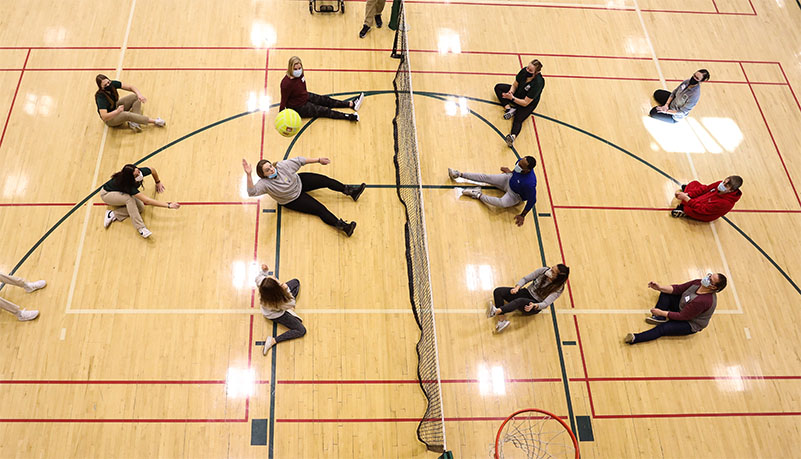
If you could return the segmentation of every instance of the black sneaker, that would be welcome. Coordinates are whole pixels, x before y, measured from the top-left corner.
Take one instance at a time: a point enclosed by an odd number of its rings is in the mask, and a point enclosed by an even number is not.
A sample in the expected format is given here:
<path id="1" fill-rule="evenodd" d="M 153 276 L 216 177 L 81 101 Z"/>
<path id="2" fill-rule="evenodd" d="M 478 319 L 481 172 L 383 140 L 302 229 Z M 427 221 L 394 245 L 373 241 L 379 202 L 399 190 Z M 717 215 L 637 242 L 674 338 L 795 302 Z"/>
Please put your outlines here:
<path id="1" fill-rule="evenodd" d="M 380 14 L 379 15 L 375 15 L 374 20 L 375 18 L 375 23 L 377 28 L 381 28 L 383 24 L 383 21 Z"/>
<path id="2" fill-rule="evenodd" d="M 344 227 L 343 230 L 348 237 L 351 237 L 354 231 L 356 226 L 356 221 L 352 221 Z"/>
<path id="3" fill-rule="evenodd" d="M 645 321 L 650 324 L 654 324 L 656 325 L 668 322 L 668 318 L 666 317 L 662 317 L 653 315 L 649 317 L 646 317 Z"/>
<path id="4" fill-rule="evenodd" d="M 506 110 L 503 116 L 504 119 L 507 120 L 512 119 L 516 111 L 516 108 L 511 108 Z"/>
<path id="5" fill-rule="evenodd" d="M 350 196 L 354 200 L 352 201 L 357 201 L 365 189 L 367 184 L 363 183 L 359 185 L 345 185 L 345 190 L 342 192 L 346 195 Z"/>
<path id="6" fill-rule="evenodd" d="M 684 211 L 682 209 L 678 208 L 671 210 L 671 216 L 675 218 L 681 218 L 685 216 L 686 215 Z"/>
<path id="7" fill-rule="evenodd" d="M 359 38 L 364 38 L 369 30 L 370 30 L 370 27 L 366 25 L 365 24 L 359 33 Z"/>
<path id="8" fill-rule="evenodd" d="M 688 184 L 682 184 L 681 187 L 681 191 L 684 192 L 687 185 Z"/>

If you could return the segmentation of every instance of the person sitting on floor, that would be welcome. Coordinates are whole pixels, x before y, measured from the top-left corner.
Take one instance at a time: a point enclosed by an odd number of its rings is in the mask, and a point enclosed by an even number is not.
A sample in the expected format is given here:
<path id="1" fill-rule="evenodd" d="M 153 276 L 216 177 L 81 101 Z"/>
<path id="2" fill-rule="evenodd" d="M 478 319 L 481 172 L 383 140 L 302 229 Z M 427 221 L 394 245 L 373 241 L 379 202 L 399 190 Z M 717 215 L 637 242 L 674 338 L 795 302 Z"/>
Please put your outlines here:
<path id="1" fill-rule="evenodd" d="M 699 221 L 710 222 L 723 216 L 730 211 L 742 196 L 740 188 L 744 180 L 739 176 L 730 176 L 725 179 L 708 185 L 704 185 L 697 181 L 693 181 L 686 185 L 682 185 L 681 190 L 676 191 L 674 196 L 682 202 L 670 212 L 672 216 L 678 218 L 685 216 Z"/>

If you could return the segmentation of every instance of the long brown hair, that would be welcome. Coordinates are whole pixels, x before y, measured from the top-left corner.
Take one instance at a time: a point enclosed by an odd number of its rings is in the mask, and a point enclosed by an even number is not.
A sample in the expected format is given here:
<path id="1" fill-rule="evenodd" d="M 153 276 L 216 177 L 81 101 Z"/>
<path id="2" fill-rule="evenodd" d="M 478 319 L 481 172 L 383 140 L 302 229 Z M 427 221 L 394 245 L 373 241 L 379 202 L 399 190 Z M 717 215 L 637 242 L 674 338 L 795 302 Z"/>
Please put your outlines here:
<path id="1" fill-rule="evenodd" d="M 544 299 L 564 286 L 569 276 L 570 268 L 563 264 L 558 264 L 557 268 L 559 272 L 555 279 L 551 280 L 546 278 L 548 283 L 544 285 L 540 283 L 540 287 L 537 289 L 537 293 L 540 298 Z"/>
<path id="2" fill-rule="evenodd" d="M 270 277 L 266 277 L 259 286 L 260 301 L 262 305 L 269 307 L 275 308 L 281 305 L 289 302 L 293 300 L 292 296 L 281 284 L 277 279 Z"/>
<path id="3" fill-rule="evenodd" d="M 96 92 L 96 96 L 99 94 L 103 95 L 108 101 L 113 109 L 116 107 L 116 104 L 119 99 L 119 95 L 116 88 L 111 84 L 109 84 L 110 91 L 103 90 L 102 85 L 102 81 L 107 79 L 111 80 L 108 77 L 102 74 L 98 74 L 96 77 L 96 84 L 98 87 L 98 91 Z"/>

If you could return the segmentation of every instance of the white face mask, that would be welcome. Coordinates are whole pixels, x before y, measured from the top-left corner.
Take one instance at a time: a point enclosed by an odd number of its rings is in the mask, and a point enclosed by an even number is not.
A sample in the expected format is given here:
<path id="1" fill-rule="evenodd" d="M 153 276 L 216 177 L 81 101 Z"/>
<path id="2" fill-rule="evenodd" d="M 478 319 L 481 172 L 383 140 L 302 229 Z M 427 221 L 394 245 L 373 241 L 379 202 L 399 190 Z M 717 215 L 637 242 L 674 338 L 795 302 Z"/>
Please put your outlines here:
<path id="1" fill-rule="evenodd" d="M 136 176 L 135 179 L 136 182 L 142 182 L 144 178 L 144 175 L 140 173 L 140 175 Z"/>
<path id="2" fill-rule="evenodd" d="M 518 165 L 515 165 L 513 171 L 517 173 L 521 173 L 523 172 L 522 168 Z"/>
<path id="3" fill-rule="evenodd" d="M 302 77 L 301 76 L 304 70 L 300 69 L 296 69 L 292 71 L 292 75 L 296 78 Z"/>
<path id="4" fill-rule="evenodd" d="M 701 281 L 702 286 L 706 288 L 709 288 L 712 284 L 712 274 L 710 273 L 711 274 L 707 274 Z"/>

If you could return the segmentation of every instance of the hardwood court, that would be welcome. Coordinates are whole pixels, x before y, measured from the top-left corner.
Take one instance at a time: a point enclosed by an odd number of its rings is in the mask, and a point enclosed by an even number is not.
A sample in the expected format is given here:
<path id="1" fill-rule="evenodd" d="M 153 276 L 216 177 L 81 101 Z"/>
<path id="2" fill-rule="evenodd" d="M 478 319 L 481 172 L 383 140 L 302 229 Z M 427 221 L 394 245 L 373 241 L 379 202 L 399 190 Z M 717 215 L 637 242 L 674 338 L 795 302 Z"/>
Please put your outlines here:
<path id="1" fill-rule="evenodd" d="M 164 2 L 133 0 L 109 7 L 86 1 L 57 2 L 10 2 L 0 33 L 0 231 L 0 270 L 49 284 L 33 294 L 6 286 L 0 296 L 42 315 L 25 324 L 2 312 L 0 326 L 9 350 L 0 357 L 0 457 L 431 457 L 414 433 L 427 404 L 418 386 L 415 347 L 419 334 L 409 307 L 403 227 L 405 217 L 394 188 L 392 81 L 399 61 L 388 58 L 394 34 L 385 27 L 358 39 L 364 4 L 348 1 L 345 15 L 309 15 L 307 2 Z M 801 440 L 801 363 L 798 352 L 801 293 L 801 200 L 795 183 L 801 180 L 801 120 L 798 22 L 801 9 L 790 1 L 720 0 L 529 2 L 438 2 L 425 0 L 406 3 L 413 88 L 448 448 L 459 458 L 486 457 L 502 419 L 519 408 L 540 407 L 565 418 L 578 432 L 583 457 L 789 457 Z M 315 195 L 337 215 L 359 223 L 349 239 L 310 216 L 279 209 L 271 198 L 248 199 L 240 160 L 280 159 L 286 156 L 329 157 L 333 163 L 303 168 L 369 187 L 358 202 L 326 191 Z M 622 336 L 650 328 L 642 319 L 657 297 L 647 282 L 680 283 L 711 271 L 725 273 L 730 280 L 709 327 L 697 335 L 628 346 Z M 291 142 L 271 128 L 288 59 L 292 54 L 303 58 L 309 91 L 346 98 L 367 92 L 359 123 L 319 119 Z M 514 164 L 515 154 L 535 156 L 539 181 L 536 213 L 516 228 L 513 210 L 491 210 L 464 196 L 446 168 L 489 173 Z M 105 205 L 94 192 L 116 169 L 150 155 L 143 165 L 156 168 L 168 190 L 159 197 L 148 177 L 146 194 L 184 205 L 179 211 L 148 207 L 143 216 L 154 236 L 143 240 L 127 221 L 102 229 Z M 498 336 L 484 313 L 493 287 L 512 284 L 535 268 L 562 262 L 572 267 L 569 289 L 548 312 L 520 319 Z M 262 355 L 260 342 L 275 330 L 261 315 L 251 285 L 259 263 L 268 263 L 282 280 L 301 279 L 297 311 L 309 332 Z M 676 184 L 696 179 L 706 184 L 734 174 L 744 177 L 743 197 L 726 220 L 708 224 L 670 218 Z M 491 90 L 535 57 L 543 61 L 546 84 L 541 103 L 510 150 L 502 141 L 509 128 Z M 133 84 L 148 98 L 143 113 L 167 119 L 166 129 L 104 129 L 92 103 L 97 72 Z M 700 67 L 712 74 L 689 121 L 670 126 L 647 118 L 655 88 L 672 89 Z"/>

